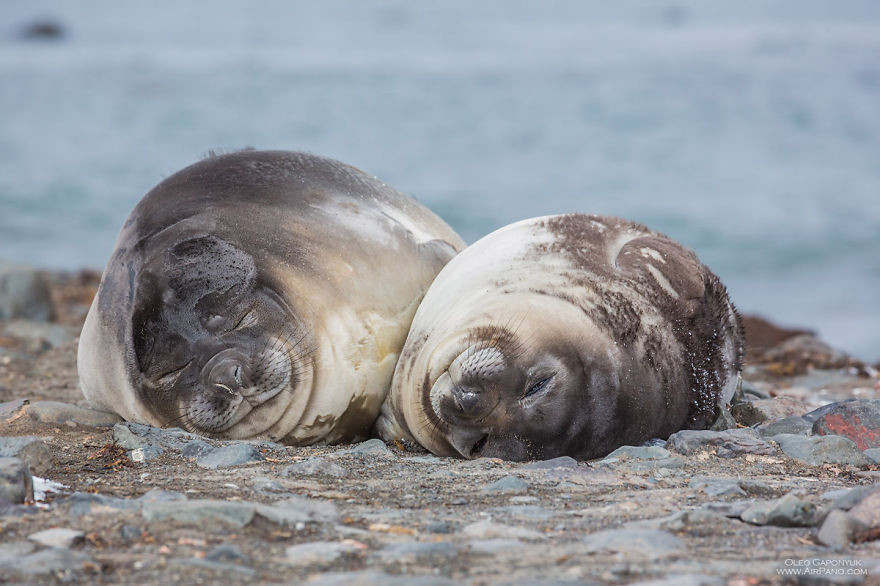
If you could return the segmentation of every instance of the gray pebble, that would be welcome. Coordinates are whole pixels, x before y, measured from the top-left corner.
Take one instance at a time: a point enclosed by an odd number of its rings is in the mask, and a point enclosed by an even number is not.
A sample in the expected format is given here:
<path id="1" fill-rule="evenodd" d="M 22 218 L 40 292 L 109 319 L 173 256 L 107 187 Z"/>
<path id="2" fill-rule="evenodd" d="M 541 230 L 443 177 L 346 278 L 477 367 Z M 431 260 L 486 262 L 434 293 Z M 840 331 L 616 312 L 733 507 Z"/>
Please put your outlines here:
<path id="1" fill-rule="evenodd" d="M 614 529 L 602 531 L 588 535 L 582 540 L 586 545 L 588 552 L 593 553 L 604 551 L 616 552 L 624 554 L 631 553 L 653 557 L 659 557 L 683 552 L 685 548 L 683 543 L 676 537 L 670 533 L 664 531 L 649 529 Z"/>
<path id="2" fill-rule="evenodd" d="M 53 465 L 48 449 L 43 441 L 39 438 L 35 436 L 19 436 L 17 437 L 0 437 L 0 457 L 13 457 L 18 458 L 26 462 L 32 473 L 40 476 L 44 476 L 52 469 Z"/>
<path id="3" fill-rule="evenodd" d="M 880 486 L 875 484 L 873 490 L 859 500 L 857 504 L 850 509 L 849 514 L 859 520 L 872 529 L 880 528 Z"/>
<path id="4" fill-rule="evenodd" d="M 152 503 L 185 501 L 187 498 L 185 494 L 173 491 L 168 491 L 161 489 L 152 489 L 137 498 L 137 501 L 142 504 Z"/>
<path id="5" fill-rule="evenodd" d="M 743 500 L 741 501 L 736 501 L 722 502 L 718 501 L 705 503 L 702 507 L 705 510 L 719 514 L 729 518 L 740 518 L 743 512 L 756 503 L 754 500 Z"/>
<path id="6" fill-rule="evenodd" d="M 34 497 L 32 476 L 26 463 L 22 460 L 18 458 L 4 457 L 0 457 L 0 498 L 14 504 L 19 504 L 27 501 L 32 501 Z"/>
<path id="7" fill-rule="evenodd" d="M 818 541 L 823 544 L 836 549 L 842 549 L 848 546 L 855 534 L 868 528 L 865 524 L 841 510 L 832 510 L 826 517 L 817 534 Z"/>
<path id="8" fill-rule="evenodd" d="M 235 564 L 247 566 L 251 566 L 251 561 L 235 544 L 223 544 L 216 547 L 211 551 L 206 554 L 205 559 L 210 561 Z"/>
<path id="9" fill-rule="evenodd" d="M 253 462 L 264 461 L 265 457 L 252 445 L 248 443 L 236 442 L 215 449 L 201 456 L 196 460 L 196 464 L 202 468 L 213 469 L 229 467 Z"/>
<path id="10" fill-rule="evenodd" d="M 777 453 L 772 445 L 764 441 L 756 431 L 748 428 L 717 432 L 702 430 L 683 430 L 671 435 L 668 441 L 668 446 L 673 450 L 684 455 L 692 455 L 701 450 L 712 446 L 716 446 L 724 449 L 726 455 L 750 454 L 771 455 Z"/>
<path id="11" fill-rule="evenodd" d="M 783 452 L 789 457 L 811 465 L 832 464 L 845 464 L 859 466 L 867 465 L 871 463 L 870 459 L 859 450 L 855 443 L 844 437 L 831 435 L 823 436 L 806 437 L 789 434 L 782 434 L 769 438 L 779 444 Z"/>
<path id="12" fill-rule="evenodd" d="M 195 567 L 208 570 L 218 574 L 223 574 L 226 582 L 232 579 L 227 575 L 231 572 L 248 576 L 256 576 L 256 571 L 244 565 L 221 562 L 198 558 L 173 558 L 167 562 L 171 567 L 188 568 Z"/>
<path id="13" fill-rule="evenodd" d="M 448 542 L 414 542 L 409 542 L 390 544 L 386 546 L 378 552 L 378 556 L 385 561 L 397 561 L 410 562 L 427 558 L 444 557 L 454 557 L 457 552 L 455 545 Z"/>
<path id="14" fill-rule="evenodd" d="M 529 483 L 515 476 L 508 475 L 486 486 L 482 490 L 485 492 L 499 492 L 503 493 L 518 492 L 523 492 L 527 491 L 529 487 Z"/>
<path id="15" fill-rule="evenodd" d="M 863 451 L 863 453 L 875 463 L 880 463 L 880 448 L 870 448 Z"/>
<path id="16" fill-rule="evenodd" d="M 290 496 L 292 497 L 277 501 L 273 504 L 274 508 L 296 510 L 306 515 L 308 519 L 320 522 L 333 523 L 337 522 L 340 518 L 339 512 L 335 504 L 329 501 L 313 499 L 301 496 Z"/>
<path id="17" fill-rule="evenodd" d="M 742 526 L 738 522 L 732 521 L 725 515 L 705 509 L 696 509 L 687 511 L 682 511 L 660 518 L 630 522 L 625 524 L 625 528 L 636 528 L 669 531 L 673 532 L 692 531 L 696 529 L 713 534 L 721 534 L 731 527 Z"/>
<path id="18" fill-rule="evenodd" d="M 52 528 L 28 535 L 28 539 L 45 546 L 67 548 L 83 540 L 85 534 L 81 531 L 65 528 Z"/>
<path id="19" fill-rule="evenodd" d="M 468 501 L 464 498 L 459 497 L 459 498 L 454 499 L 448 504 L 455 506 L 460 506 L 468 504 Z"/>
<path id="20" fill-rule="evenodd" d="M 290 492 L 286 486 L 276 480 L 265 477 L 257 477 L 251 480 L 251 488 L 257 493 L 263 495 L 276 495 Z"/>
<path id="21" fill-rule="evenodd" d="M 349 456 L 362 457 L 366 456 L 389 457 L 393 457 L 393 453 L 382 440 L 375 438 L 363 442 L 343 451 L 337 452 L 337 456 Z"/>
<path id="22" fill-rule="evenodd" d="M 130 542 L 138 540 L 143 536 L 143 532 L 139 527 L 131 525 L 123 525 L 120 529 L 120 533 L 123 540 L 127 542 Z"/>
<path id="23" fill-rule="evenodd" d="M 716 411 L 717 415 L 715 420 L 712 425 L 707 428 L 711 431 L 724 431 L 730 429 L 737 429 L 737 423 L 727 406 L 719 406 Z"/>
<path id="24" fill-rule="evenodd" d="M 71 516 L 77 517 L 92 514 L 114 512 L 121 510 L 129 510 L 139 508 L 139 503 L 135 501 L 131 500 L 89 493 L 73 493 L 59 502 L 69 507 L 68 512 Z"/>
<path id="25" fill-rule="evenodd" d="M 671 454 L 665 448 L 653 446 L 621 446 L 604 458 L 600 463 L 611 462 L 618 460 L 656 460 L 669 458 Z"/>
<path id="26" fill-rule="evenodd" d="M 453 527 L 448 523 L 440 521 L 433 521 L 426 526 L 426 531 L 430 533 L 439 534 L 448 534 L 453 532 Z"/>
<path id="27" fill-rule="evenodd" d="M 845 511 L 849 510 L 874 490 L 877 487 L 873 486 L 863 486 L 852 488 L 846 488 L 824 493 L 819 497 L 825 500 L 829 500 L 834 501 L 830 504 L 833 509 L 840 509 Z"/>
<path id="28" fill-rule="evenodd" d="M 573 458 L 566 456 L 562 456 L 553 459 L 531 462 L 522 466 L 523 469 L 538 470 L 562 468 L 578 468 L 578 462 Z"/>
<path id="29" fill-rule="evenodd" d="M 214 500 L 188 500 L 190 501 L 145 503 L 142 510 L 142 514 L 145 520 L 149 522 L 174 520 L 183 523 L 199 523 L 205 520 L 212 519 L 224 522 L 237 527 L 243 527 L 251 522 L 255 513 L 256 505 L 252 503 Z"/>
<path id="30" fill-rule="evenodd" d="M 801 500 L 793 494 L 789 493 L 778 499 L 772 501 L 756 503 L 744 511 L 740 517 L 743 521 L 757 525 L 771 525 L 785 527 L 810 527 L 816 522 L 816 506 L 809 502 Z"/>
<path id="31" fill-rule="evenodd" d="M 320 541 L 291 546 L 286 549 L 285 556 L 281 561 L 288 564 L 296 566 L 307 566 L 317 564 L 330 564 L 340 558 L 344 555 L 356 553 L 358 550 L 355 546 L 343 543 L 327 541 Z"/>
<path id="32" fill-rule="evenodd" d="M 803 435 L 807 436 L 812 434 L 812 423 L 801 416 L 791 416 L 785 418 L 769 422 L 758 426 L 756 429 L 763 438 L 771 438 L 776 435 L 783 434 Z"/>
<path id="33" fill-rule="evenodd" d="M 338 464 L 328 458 L 315 456 L 308 458 L 298 462 L 293 463 L 282 470 L 281 475 L 287 477 L 309 476 L 316 475 L 323 475 L 340 478 L 348 475 L 347 470 Z"/>
<path id="34" fill-rule="evenodd" d="M 44 423 L 62 424 L 71 422 L 88 427 L 110 427 L 121 421 L 121 417 L 114 413 L 94 410 L 65 403 L 52 401 L 42 401 L 29 404 L 27 412 L 32 419 Z"/>
<path id="35" fill-rule="evenodd" d="M 48 574 L 61 571 L 75 571 L 81 569 L 83 564 L 92 562 L 90 557 L 83 552 L 62 548 L 47 548 L 13 560 L 0 562 L 0 568 L 9 568 L 23 575 L 37 575 Z"/>
<path id="36" fill-rule="evenodd" d="M 180 450 L 180 455 L 185 458 L 197 458 L 206 454 L 215 449 L 215 447 L 204 440 L 195 439 L 186 443 Z"/>
<path id="37" fill-rule="evenodd" d="M 4 261 L 0 261 L 0 320 L 23 319 L 42 322 L 49 321 L 53 318 L 54 312 L 48 281 L 44 273 L 34 269 Z"/>
<path id="38" fill-rule="evenodd" d="M 694 489 L 699 490 L 710 496 L 745 496 L 746 492 L 742 488 L 738 479 L 716 479 L 694 478 L 690 481 L 689 486 Z"/>
<path id="39" fill-rule="evenodd" d="M 517 539 L 494 538 L 496 539 L 488 539 L 472 540 L 468 543 L 469 549 L 471 553 L 493 555 L 500 552 L 525 546 L 525 543 Z"/>
<path id="40" fill-rule="evenodd" d="M 194 441 L 204 442 L 204 438 L 177 428 L 163 429 L 141 424 L 126 421 L 113 426 L 113 432 L 114 442 L 121 447 L 128 450 L 153 446 L 159 449 L 171 449 L 177 451 L 184 449 L 189 442 Z"/>

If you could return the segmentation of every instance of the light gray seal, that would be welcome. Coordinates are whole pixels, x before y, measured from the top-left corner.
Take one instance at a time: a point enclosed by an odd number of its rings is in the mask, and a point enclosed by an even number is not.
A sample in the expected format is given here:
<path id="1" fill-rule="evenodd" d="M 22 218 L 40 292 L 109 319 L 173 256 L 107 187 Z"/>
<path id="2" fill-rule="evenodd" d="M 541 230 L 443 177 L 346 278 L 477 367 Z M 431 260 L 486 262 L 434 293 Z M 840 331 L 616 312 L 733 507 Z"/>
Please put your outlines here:
<path id="1" fill-rule="evenodd" d="M 251 150 L 208 158 L 166 178 L 143 198 L 126 220 L 85 323 L 78 352 L 80 384 L 86 398 L 97 407 L 116 412 L 127 420 L 159 426 L 175 426 L 217 438 L 264 438 L 289 444 L 330 443 L 367 438 L 389 387 L 392 373 L 416 307 L 436 274 L 464 245 L 454 231 L 430 210 L 373 177 L 340 162 L 301 153 Z"/>
<path id="2" fill-rule="evenodd" d="M 376 430 L 382 438 L 411 440 L 439 455 L 473 458 L 483 456 L 512 460 L 545 459 L 565 455 L 581 459 L 601 457 L 622 445 L 633 445 L 686 428 L 702 428 L 712 422 L 718 404 L 728 402 L 739 382 L 743 351 L 742 323 L 721 282 L 691 251 L 642 225 L 612 217 L 572 214 L 529 219 L 503 228 L 469 246 L 439 273 L 417 311 Z"/>

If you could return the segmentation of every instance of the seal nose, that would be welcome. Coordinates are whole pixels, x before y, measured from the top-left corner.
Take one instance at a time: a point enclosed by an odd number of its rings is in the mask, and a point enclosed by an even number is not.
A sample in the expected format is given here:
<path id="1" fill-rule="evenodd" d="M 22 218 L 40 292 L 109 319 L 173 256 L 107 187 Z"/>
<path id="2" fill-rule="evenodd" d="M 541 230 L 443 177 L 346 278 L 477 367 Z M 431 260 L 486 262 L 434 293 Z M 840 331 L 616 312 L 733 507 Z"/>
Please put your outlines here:
<path id="1" fill-rule="evenodd" d="M 480 402 L 480 394 L 470 387 L 464 387 L 456 385 L 452 390 L 453 397 L 456 404 L 465 415 L 475 415 Z"/>
<path id="2" fill-rule="evenodd" d="M 239 393 L 243 386 L 242 379 L 242 366 L 238 361 L 232 360 L 226 360 L 216 365 L 212 371 L 212 383 L 216 386 L 227 390 L 232 393 Z"/>

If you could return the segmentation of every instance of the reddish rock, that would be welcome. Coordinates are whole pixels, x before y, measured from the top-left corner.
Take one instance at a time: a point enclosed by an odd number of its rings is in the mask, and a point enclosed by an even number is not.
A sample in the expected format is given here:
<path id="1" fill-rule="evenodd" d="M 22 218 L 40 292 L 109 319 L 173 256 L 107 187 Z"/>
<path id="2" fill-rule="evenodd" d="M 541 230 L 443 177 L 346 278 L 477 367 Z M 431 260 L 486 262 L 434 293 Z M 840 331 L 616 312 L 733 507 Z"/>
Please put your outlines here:
<path id="1" fill-rule="evenodd" d="M 817 435 L 839 435 L 850 439 L 862 450 L 880 447 L 880 400 L 856 400 L 837 403 L 824 407 L 822 415 L 816 419 L 813 425 L 813 433 Z"/>

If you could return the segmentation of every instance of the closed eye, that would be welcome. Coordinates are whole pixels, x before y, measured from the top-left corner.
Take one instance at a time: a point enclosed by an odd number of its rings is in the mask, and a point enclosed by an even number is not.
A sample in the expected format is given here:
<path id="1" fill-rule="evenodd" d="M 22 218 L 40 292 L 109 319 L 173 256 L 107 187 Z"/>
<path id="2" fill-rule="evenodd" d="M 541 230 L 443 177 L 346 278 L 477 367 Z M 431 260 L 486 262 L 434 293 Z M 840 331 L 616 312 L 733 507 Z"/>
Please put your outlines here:
<path id="1" fill-rule="evenodd" d="M 533 395 L 545 389 L 548 384 L 553 377 L 551 375 L 535 382 L 530 386 L 524 396 L 524 397 L 528 397 Z"/>
<path id="2" fill-rule="evenodd" d="M 239 319 L 237 323 L 233 326 L 232 330 L 234 330 L 254 325 L 257 321 L 256 313 L 252 310 L 249 311 Z"/>

